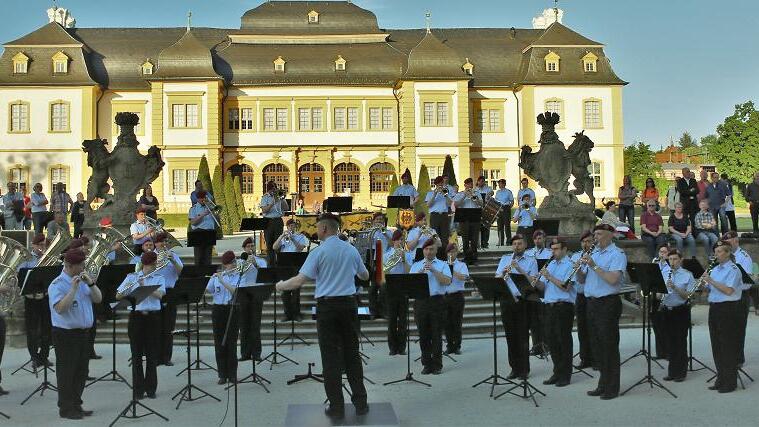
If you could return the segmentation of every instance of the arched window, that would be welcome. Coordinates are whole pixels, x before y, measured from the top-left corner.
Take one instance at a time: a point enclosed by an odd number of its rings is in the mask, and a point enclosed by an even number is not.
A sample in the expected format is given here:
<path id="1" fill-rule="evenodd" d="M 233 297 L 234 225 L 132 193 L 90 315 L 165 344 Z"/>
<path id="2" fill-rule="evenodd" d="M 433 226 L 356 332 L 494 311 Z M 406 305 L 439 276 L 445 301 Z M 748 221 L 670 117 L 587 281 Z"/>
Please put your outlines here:
<path id="1" fill-rule="evenodd" d="M 289 169 L 285 165 L 276 163 L 278 164 L 270 164 L 263 168 L 262 172 L 263 182 L 263 192 L 266 192 L 266 184 L 270 181 L 274 181 L 277 185 L 279 189 L 284 190 L 289 194 Z"/>
<path id="2" fill-rule="evenodd" d="M 333 171 L 334 173 L 334 193 L 341 193 L 345 191 L 345 189 L 349 188 L 351 193 L 359 193 L 361 176 L 359 167 L 355 164 L 351 163 L 341 163 L 336 165 Z"/>
<path id="3" fill-rule="evenodd" d="M 233 178 L 240 176 L 240 182 L 241 192 L 244 194 L 252 194 L 254 190 L 253 183 L 253 168 L 246 164 L 237 164 L 230 167 L 229 170 Z"/>
<path id="4" fill-rule="evenodd" d="M 370 172 L 370 192 L 388 192 L 395 172 L 393 166 L 388 162 L 380 163 L 379 162 L 370 166 L 369 170 Z"/>

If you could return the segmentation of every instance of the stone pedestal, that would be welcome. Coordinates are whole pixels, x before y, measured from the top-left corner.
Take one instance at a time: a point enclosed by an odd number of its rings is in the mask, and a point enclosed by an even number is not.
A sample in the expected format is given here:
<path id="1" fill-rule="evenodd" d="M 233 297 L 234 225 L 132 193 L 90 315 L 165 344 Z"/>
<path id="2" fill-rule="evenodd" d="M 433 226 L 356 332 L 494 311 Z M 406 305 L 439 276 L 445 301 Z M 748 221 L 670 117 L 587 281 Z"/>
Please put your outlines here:
<path id="1" fill-rule="evenodd" d="M 23 299 L 19 299 L 14 308 L 10 314 L 5 315 L 6 327 L 6 346 L 13 348 L 26 348 L 25 316 Z"/>
<path id="2" fill-rule="evenodd" d="M 596 223 L 597 218 L 594 214 L 591 206 L 575 200 L 571 204 L 565 207 L 542 207 L 538 209 L 538 219 L 543 220 L 559 220 L 559 235 L 563 237 L 579 237 L 585 230 L 592 230 Z"/>

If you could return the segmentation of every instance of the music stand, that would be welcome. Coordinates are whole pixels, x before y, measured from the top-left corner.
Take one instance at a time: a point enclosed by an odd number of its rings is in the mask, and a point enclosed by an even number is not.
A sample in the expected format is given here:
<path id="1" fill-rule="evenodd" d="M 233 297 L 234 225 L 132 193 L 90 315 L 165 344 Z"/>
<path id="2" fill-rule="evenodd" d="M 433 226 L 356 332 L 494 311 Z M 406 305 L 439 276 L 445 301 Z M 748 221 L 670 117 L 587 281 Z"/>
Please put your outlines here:
<path id="1" fill-rule="evenodd" d="M 396 298 L 404 298 L 408 301 L 410 299 L 422 299 L 429 298 L 429 288 L 428 277 L 426 273 L 416 273 L 414 274 L 387 274 L 385 277 L 388 296 Z M 407 330 L 407 371 L 404 378 L 384 383 L 385 386 L 392 384 L 407 382 L 412 382 L 430 387 L 432 385 L 415 379 L 410 369 L 411 359 L 410 327 Z M 406 315 L 408 325 L 411 307 L 408 308 Z"/>
<path id="2" fill-rule="evenodd" d="M 411 207 L 410 202 L 411 196 L 387 196 L 387 208 L 410 209 Z"/>
<path id="3" fill-rule="evenodd" d="M 214 246 L 216 243 L 216 230 L 195 229 L 187 232 L 187 247 Z"/>
<path id="4" fill-rule="evenodd" d="M 558 219 L 535 219 L 533 223 L 533 230 L 537 230 L 540 229 L 544 231 L 547 237 L 558 236 L 559 232 L 560 220 Z"/>
<path id="5" fill-rule="evenodd" d="M 260 364 L 269 359 L 270 365 L 270 370 L 272 370 L 274 365 L 281 364 L 289 361 L 296 365 L 300 364 L 278 351 L 277 325 L 278 321 L 277 318 L 278 314 L 277 309 L 277 293 L 276 286 L 273 290 L 274 309 L 273 330 L 273 350 L 265 357 L 257 362 Z M 258 275 L 266 278 L 271 283 L 280 279 L 292 277 L 292 275 L 288 276 L 290 272 L 289 268 L 279 268 L 262 268 L 258 270 Z M 279 358 L 285 359 L 279 362 Z M 278 255 L 281 256 L 283 252 Z"/>
<path id="6" fill-rule="evenodd" d="M 627 270 L 630 275 L 632 281 L 640 284 L 644 300 L 648 300 L 658 293 L 667 293 L 667 289 L 658 264 L 646 263 L 631 263 L 627 265 Z M 623 395 L 637 386 L 643 384 L 648 384 L 652 387 L 657 386 L 676 398 L 678 397 L 673 393 L 660 382 L 653 377 L 651 370 L 651 360 L 650 353 L 643 349 L 640 351 L 645 352 L 647 368 L 647 373 L 637 382 L 619 394 Z M 645 329 L 647 348 L 651 349 L 651 322 L 647 322 Z M 648 311 L 644 310 L 644 316 L 648 316 L 652 314 L 652 304 L 648 303 L 646 307 Z"/>
<path id="7" fill-rule="evenodd" d="M 134 265 L 130 264 L 121 264 L 119 265 L 104 265 L 100 271 L 96 282 L 98 287 L 101 291 L 104 303 L 109 304 L 119 301 L 115 298 L 117 289 L 127 276 L 134 272 Z M 84 387 L 88 387 L 98 382 L 103 381 L 122 382 L 131 388 L 131 386 L 124 376 L 119 373 L 116 367 L 116 321 L 117 317 L 115 311 L 112 311 L 111 321 L 112 325 L 112 370 L 89 383 Z"/>
<path id="8" fill-rule="evenodd" d="M 688 329 L 688 372 L 694 372 L 706 369 L 716 375 L 716 371 L 694 356 L 693 355 L 693 345 L 692 326 L 692 322 L 689 320 Z M 683 268 L 691 272 L 695 278 L 701 277 L 705 271 L 704 269 L 697 259 L 683 259 Z M 693 367 L 694 362 L 702 366 L 698 368 Z M 686 303 L 690 304 L 690 300 Z"/>
<path id="9" fill-rule="evenodd" d="M 242 218 L 241 220 L 240 231 L 261 231 L 266 229 L 269 222 L 269 218 L 261 217 L 257 217 L 255 218 Z"/>
<path id="10" fill-rule="evenodd" d="M 352 203 L 353 197 L 349 196 L 350 197 L 328 197 L 325 202 L 325 206 L 323 210 L 325 212 L 341 213 L 352 212 Z"/>
<path id="11" fill-rule="evenodd" d="M 201 299 L 202 297 L 202 304 L 205 308 L 206 304 L 203 291 L 200 298 L 194 300 L 195 318 L 195 325 L 196 329 L 192 330 L 188 327 L 188 333 L 195 333 L 195 342 L 196 358 L 189 368 L 194 370 L 212 370 L 216 371 L 216 368 L 203 361 L 200 356 L 200 323 L 199 325 Z M 206 285 L 209 277 L 219 270 L 220 266 L 212 264 L 213 265 L 185 265 L 182 270 L 175 286 L 177 288 L 188 279 L 202 278 Z M 180 377 L 188 368 L 185 368 L 175 375 Z"/>
<path id="12" fill-rule="evenodd" d="M 269 299 L 274 291 L 275 285 L 273 284 L 276 280 L 276 275 L 273 270 L 262 268 L 258 270 L 256 281 L 262 283 L 268 283 L 264 285 L 256 285 L 243 287 L 239 287 L 237 291 L 252 298 L 263 300 Z M 256 360 L 252 359 L 252 373 L 242 379 L 238 380 L 237 383 L 251 383 L 260 385 L 269 394 L 266 384 L 272 384 L 269 380 L 256 373 Z"/>
<path id="13" fill-rule="evenodd" d="M 522 375 L 517 382 L 512 382 L 512 386 L 505 391 L 494 397 L 494 399 L 497 399 L 504 395 L 508 394 L 525 399 L 531 399 L 536 407 L 539 407 L 535 395 L 539 394 L 545 397 L 545 393 L 536 388 L 533 384 L 529 382 L 527 375 Z M 525 275 L 511 273 L 510 277 L 513 282 L 522 295 L 524 300 L 527 300 L 526 293 L 529 289 L 534 289 Z M 525 359 L 529 358 L 529 351 L 526 354 L 522 355 Z M 516 389 L 521 389 L 520 393 L 515 392 Z"/>
<path id="14" fill-rule="evenodd" d="M 362 307 L 359 306 L 358 319 L 357 327 L 359 336 L 359 342 L 362 349 L 364 343 L 362 339 L 364 340 L 373 347 L 375 346 L 374 342 L 367 336 L 363 332 L 361 328 L 361 320 L 363 319 L 372 320 L 372 313 L 369 307 L 364 307 L 369 312 L 365 315 L 361 312 Z M 358 294 L 358 288 L 362 287 L 369 288 L 371 285 L 371 279 L 363 280 L 358 278 L 358 276 L 354 276 L 354 280 L 357 290 L 357 296 Z M 362 358 L 370 359 L 371 358 L 360 351 Z M 374 276 L 371 272 L 370 277 Z M 382 268 L 381 266 L 378 268 Z"/>
<path id="15" fill-rule="evenodd" d="M 286 280 L 296 275 L 304 263 L 308 255 L 308 252 L 279 252 L 277 258 L 277 266 L 282 268 L 281 280 Z M 309 347 L 311 345 L 302 337 L 295 332 L 295 315 L 290 321 L 291 331 L 285 338 L 280 341 L 278 345 L 282 346 L 289 340 L 291 344 L 291 351 L 293 351 L 296 340 Z M 300 292 L 300 289 L 298 289 L 292 292 Z"/>
<path id="16" fill-rule="evenodd" d="M 168 423 L 169 419 L 139 401 L 136 394 L 136 390 L 133 386 L 131 399 L 128 404 L 111 423 L 108 427 L 112 427 L 120 418 L 137 419 L 152 415 L 156 415 Z M 157 285 L 150 286 L 140 286 L 123 298 L 117 302 L 109 304 L 114 311 L 122 308 L 131 307 L 134 312 L 136 306 L 155 291 L 161 287 Z M 144 409 L 147 413 L 139 415 L 137 413 L 138 406 Z M 134 384 L 134 369 L 133 371 L 132 381 Z"/>
<path id="17" fill-rule="evenodd" d="M 29 292 L 25 293 L 24 290 L 24 286 L 29 279 L 30 273 L 34 270 L 31 268 L 22 268 L 17 275 L 17 283 L 20 289 L 19 291 L 23 297 L 24 296 L 30 294 Z M 34 366 L 34 360 L 30 358 L 30 359 L 18 368 L 11 373 L 11 375 L 15 375 L 18 372 L 23 370 L 23 371 L 34 374 L 37 379 L 38 375 L 37 367 Z M 60 273 L 62 266 L 58 266 L 54 267 L 44 267 L 47 268 L 55 268 L 57 272 L 56 275 Z M 29 363 L 33 365 L 32 369 L 26 368 Z M 56 371 L 51 367 L 47 367 L 53 372 Z M 47 290 L 47 286 L 45 286 L 45 293 Z M 34 267 L 37 268 L 42 268 L 40 267 Z"/>
<path id="18" fill-rule="evenodd" d="M 643 314 L 641 328 L 641 349 L 634 354 L 630 356 L 620 363 L 620 366 L 637 357 L 644 356 L 647 360 L 651 360 L 659 366 L 659 368 L 663 369 L 663 367 L 658 361 L 650 356 L 650 342 L 647 347 L 646 334 L 647 329 L 650 325 L 651 321 L 649 317 L 649 312 L 652 305 L 650 302 L 649 295 L 643 294 L 641 301 L 641 311 Z M 659 278 L 663 284 L 663 278 L 660 270 L 657 264 L 649 264 L 655 266 L 656 266 L 659 272 Z M 643 285 L 638 281 L 632 277 L 632 273 L 630 273 L 632 282 L 639 283 L 642 289 Z M 628 264 L 628 272 L 630 271 L 631 265 L 633 264 Z"/>
<path id="19" fill-rule="evenodd" d="M 491 384 L 490 397 L 493 397 L 495 387 L 501 385 L 514 384 L 512 381 L 499 375 L 498 370 L 497 330 L 497 319 L 496 302 L 506 298 L 513 298 L 511 293 L 505 284 L 503 278 L 489 277 L 478 277 L 473 281 L 483 300 L 492 302 L 492 331 L 493 353 L 493 373 L 489 376 L 473 385 L 473 389 L 482 384 Z"/>
<path id="20" fill-rule="evenodd" d="M 187 384 L 171 398 L 173 400 L 180 396 L 175 409 L 178 409 L 182 402 L 186 401 L 191 402 L 206 397 L 210 397 L 219 402 L 221 400 L 196 386 L 192 383 L 191 340 L 192 333 L 199 335 L 199 329 L 195 330 L 191 329 L 190 321 L 191 317 L 190 312 L 190 304 L 198 305 L 198 301 L 201 299 L 205 292 L 207 281 L 206 277 L 180 277 L 177 282 L 175 287 L 168 289 L 164 300 L 177 306 L 185 305 L 186 325 L 186 329 L 172 331 L 172 334 L 185 336 L 186 342 L 186 359 L 187 363 L 186 367 L 182 372 L 187 372 Z M 194 389 L 200 394 L 193 397 L 192 393 Z M 197 356 L 196 362 L 204 363 Z"/>
<path id="21" fill-rule="evenodd" d="M 48 267 L 39 267 L 28 270 L 24 283 L 18 282 L 22 285 L 21 294 L 24 296 L 39 293 L 45 293 L 49 285 L 61 272 L 63 265 Z M 45 390 L 58 391 L 57 387 L 48 381 L 48 364 L 43 362 L 43 380 L 41 384 L 24 399 L 21 403 L 22 406 L 33 396 L 38 393 L 43 397 Z"/>
<path id="22" fill-rule="evenodd" d="M 482 208 L 457 208 L 454 217 L 454 222 L 460 223 L 463 222 L 480 222 L 482 215 Z"/>

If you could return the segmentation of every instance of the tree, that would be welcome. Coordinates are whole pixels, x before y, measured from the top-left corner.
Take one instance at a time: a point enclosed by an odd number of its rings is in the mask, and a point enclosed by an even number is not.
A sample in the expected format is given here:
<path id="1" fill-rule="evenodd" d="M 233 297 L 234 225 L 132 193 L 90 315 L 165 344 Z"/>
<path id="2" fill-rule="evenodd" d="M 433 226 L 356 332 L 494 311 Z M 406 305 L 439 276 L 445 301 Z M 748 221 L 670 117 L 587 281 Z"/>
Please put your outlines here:
<path id="1" fill-rule="evenodd" d="M 424 213 L 428 218 L 429 214 L 429 210 L 427 204 L 425 200 L 427 193 L 431 188 L 429 174 L 427 167 L 423 164 L 420 169 L 419 176 L 417 182 L 417 188 L 419 195 L 419 197 L 414 207 L 415 213 Z"/>
<path id="2" fill-rule="evenodd" d="M 222 207 L 222 210 L 219 215 L 219 220 L 223 233 L 231 234 L 231 228 L 229 220 L 228 210 L 226 207 L 225 195 L 220 164 L 215 166 L 212 181 L 212 192 L 214 196 L 214 201 L 217 205 Z"/>
<path id="3" fill-rule="evenodd" d="M 231 232 L 239 231 L 240 221 L 240 217 L 234 187 L 234 180 L 231 174 L 231 171 L 228 170 L 225 175 L 224 183 L 225 203 L 224 211 L 228 212 L 227 216 L 228 216 L 229 225 Z"/>
<path id="4" fill-rule="evenodd" d="M 697 146 L 697 144 L 695 140 L 691 135 L 690 133 L 686 131 L 681 136 L 678 141 L 680 148 L 685 149 L 691 148 Z"/>
<path id="5" fill-rule="evenodd" d="M 241 187 L 240 176 L 235 176 L 233 185 L 234 187 L 235 198 L 238 210 L 239 218 L 245 218 L 248 216 L 246 212 L 242 195 Z"/>
<path id="6" fill-rule="evenodd" d="M 398 208 L 387 208 L 387 224 L 390 226 L 395 226 L 398 222 Z M 388 195 L 392 195 L 395 190 L 399 185 L 398 179 L 396 174 L 394 173 L 392 177 L 391 183 L 389 188 Z"/>
<path id="7" fill-rule="evenodd" d="M 205 155 L 203 155 L 200 160 L 198 171 L 197 180 L 200 180 L 205 190 L 209 191 L 213 194 L 212 182 L 207 159 Z"/>
<path id="8" fill-rule="evenodd" d="M 736 183 L 749 184 L 753 178 L 753 173 L 759 169 L 759 114 L 752 101 L 736 105 L 734 113 L 725 119 L 723 123 L 717 126 L 717 140 L 710 140 L 707 147 L 710 157 L 714 162 L 720 172 L 727 173 Z"/>
<path id="9" fill-rule="evenodd" d="M 624 173 L 631 176 L 633 184 L 636 188 L 641 189 L 645 187 L 645 182 L 646 178 L 651 177 L 655 178 L 661 174 L 662 168 L 660 164 L 656 163 L 655 158 L 655 154 L 648 144 L 639 141 L 638 143 L 624 148 Z"/>
<path id="10" fill-rule="evenodd" d="M 453 165 L 452 159 L 450 155 L 446 155 L 443 167 L 443 174 L 449 176 L 449 185 L 457 186 L 457 183 L 454 170 Z"/>

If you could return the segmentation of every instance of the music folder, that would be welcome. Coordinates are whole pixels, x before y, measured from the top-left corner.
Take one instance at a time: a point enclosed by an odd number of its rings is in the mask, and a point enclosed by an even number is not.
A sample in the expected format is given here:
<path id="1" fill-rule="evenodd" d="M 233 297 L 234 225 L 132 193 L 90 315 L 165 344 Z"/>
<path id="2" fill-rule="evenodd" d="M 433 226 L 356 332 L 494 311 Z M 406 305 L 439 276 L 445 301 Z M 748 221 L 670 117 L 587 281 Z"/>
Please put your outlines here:
<path id="1" fill-rule="evenodd" d="M 410 201 L 410 196 L 387 196 L 387 208 L 394 208 L 407 209 L 411 208 Z"/>
<path id="2" fill-rule="evenodd" d="M 187 232 L 187 246 L 191 247 L 212 246 L 216 244 L 216 230 L 195 229 Z"/>
<path id="3" fill-rule="evenodd" d="M 454 217 L 454 222 L 477 222 L 481 221 L 482 213 L 482 208 L 457 208 Z"/>
<path id="4" fill-rule="evenodd" d="M 269 222 L 269 218 L 261 217 L 261 218 L 258 217 L 254 218 L 241 218 L 241 224 L 240 231 L 258 231 L 265 230 L 267 227 Z"/>
<path id="5" fill-rule="evenodd" d="M 547 236 L 558 236 L 559 232 L 560 220 L 556 219 L 534 219 L 533 230 L 543 230 Z"/>
<path id="6" fill-rule="evenodd" d="M 115 310 L 132 306 L 136 306 L 146 298 L 151 295 L 155 291 L 161 287 L 158 285 L 151 285 L 149 286 L 139 286 L 128 295 L 124 297 L 117 302 L 110 304 L 112 309 Z"/>
<path id="7" fill-rule="evenodd" d="M 324 211 L 326 212 L 341 213 L 352 212 L 352 197 L 328 197 L 325 202 L 325 206 Z"/>

